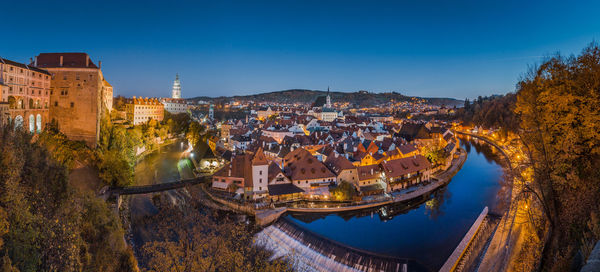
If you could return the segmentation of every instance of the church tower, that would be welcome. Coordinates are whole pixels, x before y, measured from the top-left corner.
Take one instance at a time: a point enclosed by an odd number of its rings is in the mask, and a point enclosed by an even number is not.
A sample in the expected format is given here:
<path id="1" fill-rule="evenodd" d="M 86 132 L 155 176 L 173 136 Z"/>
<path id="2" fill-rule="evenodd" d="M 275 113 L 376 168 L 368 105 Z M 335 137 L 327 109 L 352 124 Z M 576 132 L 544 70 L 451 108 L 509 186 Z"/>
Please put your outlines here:
<path id="1" fill-rule="evenodd" d="M 172 92 L 172 98 L 181 98 L 181 86 L 178 74 L 176 74 L 176 78 L 173 85 Z"/>
<path id="2" fill-rule="evenodd" d="M 325 107 L 327 108 L 331 108 L 332 107 L 331 104 L 330 91 L 328 86 L 327 96 L 326 99 L 326 103 Z"/>

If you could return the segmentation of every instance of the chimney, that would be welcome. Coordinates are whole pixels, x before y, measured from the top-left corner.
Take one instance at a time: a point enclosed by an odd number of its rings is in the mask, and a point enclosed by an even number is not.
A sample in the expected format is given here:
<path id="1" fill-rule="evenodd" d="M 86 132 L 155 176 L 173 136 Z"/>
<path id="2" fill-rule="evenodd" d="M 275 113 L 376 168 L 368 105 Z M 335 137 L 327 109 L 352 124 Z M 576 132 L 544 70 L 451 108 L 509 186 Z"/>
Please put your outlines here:
<path id="1" fill-rule="evenodd" d="M 34 66 L 37 67 L 38 61 L 38 56 L 35 56 L 35 59 Z"/>
<path id="2" fill-rule="evenodd" d="M 60 58 L 60 62 L 59 66 L 62 67 L 63 65 L 63 57 L 61 54 Z"/>
<path id="3" fill-rule="evenodd" d="M 30 63 L 33 63 L 33 59 L 31 57 L 30 59 Z"/>
<path id="4" fill-rule="evenodd" d="M 101 69 L 102 61 L 98 61 L 98 68 Z"/>
<path id="5" fill-rule="evenodd" d="M 86 67 L 89 67 L 89 62 L 90 60 L 89 55 L 86 54 Z"/>

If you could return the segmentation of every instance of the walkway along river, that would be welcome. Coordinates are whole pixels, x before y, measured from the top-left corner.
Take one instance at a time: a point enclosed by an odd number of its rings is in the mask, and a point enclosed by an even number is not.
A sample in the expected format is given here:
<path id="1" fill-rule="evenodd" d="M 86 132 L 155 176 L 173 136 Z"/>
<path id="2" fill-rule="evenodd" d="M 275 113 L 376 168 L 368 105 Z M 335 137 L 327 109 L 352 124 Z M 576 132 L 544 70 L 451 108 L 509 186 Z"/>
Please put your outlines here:
<path id="1" fill-rule="evenodd" d="M 347 246 L 356 249 L 404 259 L 415 260 L 420 265 L 409 267 L 409 271 L 438 270 L 464 236 L 485 206 L 489 206 L 493 212 L 497 205 L 498 194 L 505 191 L 500 190 L 503 170 L 499 162 L 504 163 L 495 148 L 480 141 L 463 138 L 461 144 L 468 154 L 467 160 L 461 169 L 447 186 L 437 190 L 429 198 L 367 210 L 329 214 L 288 213 L 281 218 L 294 225 L 299 229 Z"/>

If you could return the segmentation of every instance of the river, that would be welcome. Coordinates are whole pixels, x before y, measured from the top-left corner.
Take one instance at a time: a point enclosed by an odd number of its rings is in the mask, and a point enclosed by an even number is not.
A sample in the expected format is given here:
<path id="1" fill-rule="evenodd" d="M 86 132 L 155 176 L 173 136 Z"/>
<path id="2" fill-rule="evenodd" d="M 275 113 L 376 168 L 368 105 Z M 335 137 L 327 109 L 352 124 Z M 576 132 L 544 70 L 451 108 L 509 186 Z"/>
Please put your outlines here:
<path id="1" fill-rule="evenodd" d="M 461 170 L 454 176 L 449 184 L 435 192 L 430 197 L 410 203 L 398 204 L 367 211 L 314 215 L 288 213 L 283 218 L 299 226 L 300 228 L 347 246 L 380 254 L 415 260 L 426 270 L 438 270 L 461 240 L 486 205 L 494 212 L 501 208 L 498 199 L 502 199 L 501 183 L 503 176 L 502 160 L 498 152 L 491 146 L 475 139 L 461 138 L 461 146 L 467 151 L 468 156 Z"/>
<path id="2" fill-rule="evenodd" d="M 135 167 L 134 185 L 146 185 L 160 183 L 172 182 L 181 179 L 194 178 L 191 165 L 191 161 L 183 157 L 183 151 L 188 147 L 181 141 L 178 142 L 162 147 L 156 152 L 149 154 L 140 161 Z M 141 244 L 147 241 L 150 235 L 146 232 L 146 227 L 140 224 L 142 218 L 156 213 L 157 210 L 152 201 L 152 196 L 157 194 L 142 194 L 129 196 L 129 208 L 131 217 L 133 241 L 137 244 Z M 169 198 L 173 199 L 177 198 L 177 194 L 176 189 L 164 192 Z"/>

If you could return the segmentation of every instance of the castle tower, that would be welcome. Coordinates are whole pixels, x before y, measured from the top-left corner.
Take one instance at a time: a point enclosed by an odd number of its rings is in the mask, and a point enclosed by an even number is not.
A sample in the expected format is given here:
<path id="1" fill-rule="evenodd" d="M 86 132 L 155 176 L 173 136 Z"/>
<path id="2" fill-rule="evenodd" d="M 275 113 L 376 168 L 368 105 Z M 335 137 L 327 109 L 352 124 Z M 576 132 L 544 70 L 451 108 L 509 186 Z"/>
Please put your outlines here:
<path id="1" fill-rule="evenodd" d="M 214 105 L 212 104 L 211 103 L 209 107 L 209 111 L 208 115 L 209 119 L 214 120 Z"/>
<path id="2" fill-rule="evenodd" d="M 172 92 L 172 98 L 181 98 L 181 86 L 178 74 L 176 74 L 176 78 L 173 85 Z"/>

